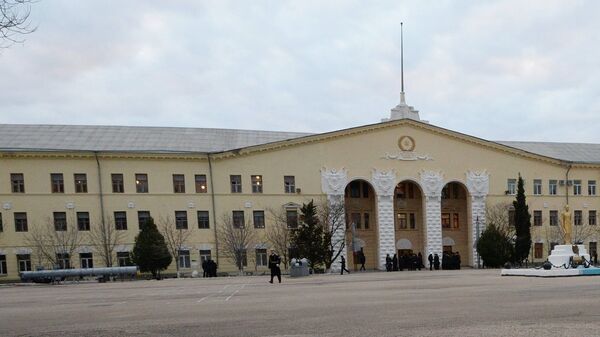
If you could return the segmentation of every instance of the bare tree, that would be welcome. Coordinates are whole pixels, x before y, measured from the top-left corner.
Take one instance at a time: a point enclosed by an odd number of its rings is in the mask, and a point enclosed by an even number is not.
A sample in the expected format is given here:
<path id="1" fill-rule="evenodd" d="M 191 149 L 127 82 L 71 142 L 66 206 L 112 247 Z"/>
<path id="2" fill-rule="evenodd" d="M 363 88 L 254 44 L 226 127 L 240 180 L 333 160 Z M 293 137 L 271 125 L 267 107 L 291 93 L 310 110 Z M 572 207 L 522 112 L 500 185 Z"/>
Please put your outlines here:
<path id="1" fill-rule="evenodd" d="M 116 247 L 122 243 L 124 234 L 123 232 L 116 229 L 115 224 L 112 218 L 109 218 L 103 221 L 99 220 L 96 224 L 92 224 L 89 234 L 90 243 L 96 248 L 96 250 L 102 259 L 106 267 L 112 267 L 114 263 L 115 253 Z"/>
<path id="2" fill-rule="evenodd" d="M 345 206 L 341 199 L 331 199 L 333 200 L 322 199 L 317 206 L 318 218 L 324 229 L 323 242 L 326 248 L 326 254 L 324 259 L 326 270 L 330 270 L 332 264 L 343 252 L 346 248 L 346 231 Z"/>
<path id="3" fill-rule="evenodd" d="M 488 203 L 485 210 L 486 214 L 486 220 L 488 226 L 493 226 L 501 233 L 507 238 L 514 239 L 516 234 L 514 225 L 511 225 L 511 221 L 509 219 L 509 210 L 511 210 L 512 204 L 507 202 L 499 202 L 501 203 L 492 204 Z"/>
<path id="4" fill-rule="evenodd" d="M 31 11 L 31 6 L 29 5 L 35 1 L 31 0 L 0 0 L 0 48 L 5 48 L 14 43 L 22 43 L 24 40 L 17 38 L 19 36 L 31 33 L 35 31 L 37 27 L 32 27 L 29 19 Z"/>
<path id="5" fill-rule="evenodd" d="M 45 261 L 53 268 L 60 265 L 61 256 L 72 259 L 73 255 L 80 246 L 82 237 L 76 226 L 74 221 L 70 221 L 71 224 L 62 230 L 62 228 L 56 228 L 53 219 L 48 219 L 44 225 L 36 226 L 35 224 L 31 226 L 31 230 L 25 235 L 25 242 L 32 247 L 36 254 L 38 261 L 42 266 Z"/>
<path id="6" fill-rule="evenodd" d="M 221 218 L 221 223 L 218 228 L 218 233 L 220 241 L 220 245 L 224 256 L 236 265 L 241 275 L 243 274 L 243 260 L 248 248 L 256 241 L 256 233 L 251 223 L 248 222 L 240 224 L 234 222 L 232 218 L 229 214 L 224 214 Z"/>
<path id="7" fill-rule="evenodd" d="M 191 233 L 187 228 L 177 228 L 176 222 L 172 217 L 168 216 L 169 217 L 161 217 L 158 223 L 158 227 L 165 239 L 165 242 L 169 251 L 169 252 L 175 261 L 177 278 L 181 277 L 180 276 L 180 270 L 179 262 L 181 251 L 185 246 L 188 240 Z"/>
<path id="8" fill-rule="evenodd" d="M 574 224 L 571 226 L 572 230 L 571 237 L 574 244 L 581 244 L 586 241 L 590 239 L 598 237 L 600 234 L 600 227 L 597 225 L 593 225 L 585 224 L 577 225 Z M 551 226 L 547 226 L 545 232 L 546 238 L 548 242 L 571 244 L 571 242 L 565 242 L 565 234 L 564 229 L 562 225 L 562 221 L 559 219 L 557 225 Z"/>
<path id="9" fill-rule="evenodd" d="M 265 233 L 267 240 L 282 258 L 286 270 L 290 259 L 288 249 L 291 243 L 291 231 L 288 225 L 287 218 L 287 214 L 284 208 L 277 209 L 267 208 L 268 215 L 272 224 Z"/>

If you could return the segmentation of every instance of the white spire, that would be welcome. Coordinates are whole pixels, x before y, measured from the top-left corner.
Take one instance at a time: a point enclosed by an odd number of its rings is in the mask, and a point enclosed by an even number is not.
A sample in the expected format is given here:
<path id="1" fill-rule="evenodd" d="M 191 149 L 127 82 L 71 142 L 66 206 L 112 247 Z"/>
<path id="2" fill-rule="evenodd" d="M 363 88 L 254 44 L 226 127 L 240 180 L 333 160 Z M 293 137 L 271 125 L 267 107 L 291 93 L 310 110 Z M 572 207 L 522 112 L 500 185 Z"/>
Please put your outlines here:
<path id="1" fill-rule="evenodd" d="M 392 120 L 403 119 L 407 118 L 415 120 L 420 120 L 419 112 L 412 107 L 406 104 L 404 88 L 404 83 L 403 60 L 403 24 L 401 21 L 401 83 L 400 102 L 395 108 L 391 109 L 390 119 L 384 119 L 381 121 L 387 121 Z"/>

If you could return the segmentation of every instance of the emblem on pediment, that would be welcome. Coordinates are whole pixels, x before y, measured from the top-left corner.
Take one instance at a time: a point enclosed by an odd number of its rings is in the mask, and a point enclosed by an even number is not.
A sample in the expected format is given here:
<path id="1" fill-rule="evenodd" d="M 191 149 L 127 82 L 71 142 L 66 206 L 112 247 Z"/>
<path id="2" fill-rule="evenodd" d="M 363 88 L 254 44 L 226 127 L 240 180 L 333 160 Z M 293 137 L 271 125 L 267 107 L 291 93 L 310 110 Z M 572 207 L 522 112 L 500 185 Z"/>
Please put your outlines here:
<path id="1" fill-rule="evenodd" d="M 424 192 L 426 196 L 440 196 L 443 186 L 443 176 L 441 171 L 435 171 L 425 170 L 420 173 L 421 184 L 423 188 Z"/>
<path id="2" fill-rule="evenodd" d="M 413 151 L 415 148 L 416 143 L 412 137 L 408 136 L 404 135 L 406 136 L 401 136 L 398 141 L 398 145 L 401 150 L 404 151 Z"/>
<path id="3" fill-rule="evenodd" d="M 337 169 L 334 168 L 330 169 L 324 168 L 321 169 L 321 174 L 322 190 L 325 194 L 332 195 L 343 195 L 345 187 L 347 183 L 347 171 L 345 168 Z"/>
<path id="4" fill-rule="evenodd" d="M 489 175 L 485 169 L 481 171 L 467 171 L 466 175 L 467 177 L 467 186 L 469 193 L 473 196 L 486 196 L 489 192 Z"/>
<path id="5" fill-rule="evenodd" d="M 391 153 L 387 152 L 380 158 L 389 160 L 412 161 L 422 160 L 429 161 L 434 159 L 430 155 L 426 154 L 419 154 L 414 152 L 416 145 L 415 139 L 410 136 L 404 135 L 398 139 L 398 147 L 402 150 L 396 153 Z"/>
<path id="6" fill-rule="evenodd" d="M 394 194 L 396 175 L 393 169 L 387 171 L 383 170 L 373 169 L 372 174 L 372 180 L 374 188 L 378 196 L 390 196 Z"/>

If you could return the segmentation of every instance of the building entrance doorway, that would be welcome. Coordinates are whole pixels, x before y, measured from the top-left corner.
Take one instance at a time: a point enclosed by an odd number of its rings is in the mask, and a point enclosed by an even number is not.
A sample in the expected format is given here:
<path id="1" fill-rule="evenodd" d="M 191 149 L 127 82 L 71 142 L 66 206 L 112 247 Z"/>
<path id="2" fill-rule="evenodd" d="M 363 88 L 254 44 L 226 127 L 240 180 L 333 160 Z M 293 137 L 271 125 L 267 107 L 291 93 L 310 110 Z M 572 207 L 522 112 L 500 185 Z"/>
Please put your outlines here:
<path id="1" fill-rule="evenodd" d="M 353 180 L 346 186 L 345 193 L 345 208 L 347 235 L 349 236 L 347 248 L 348 264 L 348 268 L 352 267 L 355 271 L 361 267 L 361 259 L 364 259 L 366 269 L 376 269 L 378 258 L 378 240 L 377 233 L 378 229 L 376 216 L 375 199 L 375 193 L 373 188 L 367 181 L 361 180 Z"/>

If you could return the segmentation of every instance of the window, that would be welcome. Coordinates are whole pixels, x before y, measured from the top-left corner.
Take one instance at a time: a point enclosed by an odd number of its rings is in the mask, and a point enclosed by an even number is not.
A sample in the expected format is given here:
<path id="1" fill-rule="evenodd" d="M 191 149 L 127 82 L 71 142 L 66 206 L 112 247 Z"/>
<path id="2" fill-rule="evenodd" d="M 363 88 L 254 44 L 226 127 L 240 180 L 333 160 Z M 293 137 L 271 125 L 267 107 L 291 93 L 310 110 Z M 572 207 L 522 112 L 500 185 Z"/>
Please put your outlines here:
<path id="1" fill-rule="evenodd" d="M 241 175 L 230 175 L 231 193 L 242 193 L 242 188 Z"/>
<path id="2" fill-rule="evenodd" d="M 24 212 L 16 212 L 14 213 L 15 231 L 18 232 L 26 232 L 28 231 L 28 227 L 27 214 Z"/>
<path id="3" fill-rule="evenodd" d="M 508 179 L 507 182 L 507 188 L 508 194 L 513 195 L 517 194 L 516 193 L 516 179 Z"/>
<path id="4" fill-rule="evenodd" d="M 557 180 L 549 180 L 549 192 L 548 190 L 549 195 L 556 195 L 557 193 Z"/>
<path id="5" fill-rule="evenodd" d="M 540 210 L 534 210 L 534 226 L 542 226 L 542 211 Z"/>
<path id="6" fill-rule="evenodd" d="M 360 198 L 360 181 L 352 181 L 350 184 L 350 197 L 353 198 Z"/>
<path id="7" fill-rule="evenodd" d="M 540 243 L 538 242 L 534 244 L 534 258 L 539 259 L 543 258 L 543 243 Z"/>
<path id="8" fill-rule="evenodd" d="M 361 229 L 362 225 L 361 220 L 361 213 L 351 213 L 351 221 L 354 225 L 356 229 Z"/>
<path id="9" fill-rule="evenodd" d="M 441 216 L 442 228 L 446 228 L 447 229 L 451 228 L 450 217 L 450 213 L 442 213 Z"/>
<path id="10" fill-rule="evenodd" d="M 550 242 L 550 249 L 549 253 L 550 252 L 553 250 L 554 250 L 555 246 L 559 244 L 556 242 Z"/>
<path id="11" fill-rule="evenodd" d="M 179 250 L 179 258 L 178 265 L 179 263 L 179 268 L 191 268 L 190 254 L 189 250 Z"/>
<path id="12" fill-rule="evenodd" d="M 252 175 L 251 178 L 252 189 L 252 193 L 263 193 L 262 175 Z"/>
<path id="13" fill-rule="evenodd" d="M 596 195 L 596 181 L 594 180 L 589 180 L 588 183 L 588 195 L 592 196 Z"/>
<path id="14" fill-rule="evenodd" d="M 1 212 L 0 215 L 0 232 L 3 232 L 3 220 Z"/>
<path id="15" fill-rule="evenodd" d="M 397 213 L 397 223 L 398 229 L 407 229 L 407 217 L 406 213 Z"/>
<path id="16" fill-rule="evenodd" d="M 114 211 L 114 216 L 115 226 L 116 230 L 127 230 L 127 219 L 126 212 L 124 211 L 116 211 L 115 213 Z"/>
<path id="17" fill-rule="evenodd" d="M 197 211 L 198 228 L 202 229 L 206 229 L 210 228 L 209 217 L 209 212 L 207 211 Z"/>
<path id="18" fill-rule="evenodd" d="M 120 267 L 133 265 L 132 264 L 131 262 L 130 253 L 128 252 L 117 252 L 117 258 L 118 264 Z"/>
<path id="19" fill-rule="evenodd" d="M 580 210 L 575 210 L 574 213 L 574 220 L 573 224 L 576 225 L 581 225 L 583 224 L 582 217 L 582 211 Z"/>
<path id="20" fill-rule="evenodd" d="M 256 259 L 255 259 L 257 268 L 258 267 L 264 267 L 268 265 L 267 249 L 257 249 L 255 250 L 256 254 Z"/>
<path id="21" fill-rule="evenodd" d="M 207 184 L 206 175 L 195 175 L 195 185 L 196 193 L 206 193 L 207 191 Z"/>
<path id="22" fill-rule="evenodd" d="M 556 210 L 550 210 L 549 214 L 550 226 L 557 226 L 558 224 L 558 211 Z"/>
<path id="23" fill-rule="evenodd" d="M 124 193 L 124 181 L 123 174 L 111 174 L 112 185 L 112 189 L 113 193 Z"/>
<path id="24" fill-rule="evenodd" d="M 296 192 L 295 185 L 295 176 L 284 176 L 284 192 L 287 193 L 294 193 Z"/>
<path id="25" fill-rule="evenodd" d="M 588 216 L 588 224 L 591 225 L 596 225 L 597 222 L 596 217 L 596 210 L 590 210 Z"/>
<path id="26" fill-rule="evenodd" d="M 542 180 L 540 179 L 534 179 L 533 184 L 533 194 L 536 195 L 541 195 L 542 193 Z"/>
<path id="27" fill-rule="evenodd" d="M 15 174 L 10 174 L 11 180 L 12 193 L 25 193 L 24 179 L 24 175 L 21 173 L 13 173 Z"/>
<path id="28" fill-rule="evenodd" d="M 574 180 L 573 183 L 573 195 L 581 195 L 581 180 Z"/>
<path id="29" fill-rule="evenodd" d="M 80 268 L 86 269 L 89 268 L 93 268 L 93 257 L 92 253 L 80 253 Z"/>
<path id="30" fill-rule="evenodd" d="M 175 211 L 175 225 L 176 229 L 188 229 L 187 211 Z"/>
<path id="31" fill-rule="evenodd" d="M 31 255 L 29 254 L 17 254 L 18 270 L 19 272 L 30 271 L 32 270 L 31 265 Z"/>
<path id="32" fill-rule="evenodd" d="M 136 193 L 148 193 L 149 191 L 148 177 L 147 174 L 135 174 L 136 182 Z"/>
<path id="33" fill-rule="evenodd" d="M 5 275 L 7 274 L 7 270 L 6 255 L 0 255 L 0 275 Z"/>
<path id="34" fill-rule="evenodd" d="M 240 228 L 245 226 L 244 211 L 236 210 L 238 211 L 232 211 L 232 215 L 233 223 L 234 228 Z"/>
<path id="35" fill-rule="evenodd" d="M 74 174 L 75 190 L 76 193 L 86 193 L 88 192 L 87 185 L 87 178 L 86 174 L 78 173 L 80 174 Z"/>
<path id="36" fill-rule="evenodd" d="M 364 182 L 362 182 L 362 197 L 365 198 L 369 198 L 369 187 L 368 183 Z"/>
<path id="37" fill-rule="evenodd" d="M 206 261 L 210 259 L 211 259 L 211 250 L 199 250 L 200 261 L 201 263 Z"/>
<path id="38" fill-rule="evenodd" d="M 287 224 L 288 228 L 297 228 L 298 226 L 298 211 L 295 209 L 289 209 L 287 210 L 286 211 L 286 216 Z"/>
<path id="39" fill-rule="evenodd" d="M 185 193 L 185 176 L 182 174 L 173 174 L 173 183 L 174 193 Z"/>
<path id="40" fill-rule="evenodd" d="M 459 229 L 460 226 L 459 215 L 458 213 L 453 213 L 452 224 L 452 228 L 455 229 Z"/>
<path id="41" fill-rule="evenodd" d="M 77 222 L 78 230 L 81 231 L 89 231 L 90 229 L 90 222 L 89 213 L 87 212 L 77 212 L 76 214 L 77 218 Z"/>
<path id="42" fill-rule="evenodd" d="M 253 218 L 254 228 L 265 228 L 265 220 L 264 211 L 260 210 L 255 210 L 257 211 L 253 211 Z"/>
<path id="43" fill-rule="evenodd" d="M 51 192 L 54 193 L 64 193 L 64 183 L 63 174 L 61 173 L 53 173 L 50 175 L 51 181 Z"/>
<path id="44" fill-rule="evenodd" d="M 594 256 L 596 254 L 597 250 L 597 242 L 589 242 L 589 251 L 590 257 Z"/>
<path id="45" fill-rule="evenodd" d="M 364 227 L 365 229 L 369 229 L 370 225 L 370 217 L 369 213 L 365 213 L 363 214 L 364 218 Z"/>
<path id="46" fill-rule="evenodd" d="M 138 224 L 140 231 L 142 228 L 142 226 L 146 224 L 150 219 L 151 218 L 150 211 L 138 211 Z"/>
<path id="47" fill-rule="evenodd" d="M 53 213 L 54 227 L 56 231 L 66 231 L 67 229 L 67 224 L 66 213 L 64 212 L 55 212 Z"/>
<path id="48" fill-rule="evenodd" d="M 61 269 L 69 269 L 71 268 L 70 261 L 70 257 L 68 253 L 57 253 L 56 256 L 58 264 L 58 268 Z"/>
<path id="49" fill-rule="evenodd" d="M 514 227 L 515 225 L 515 210 L 513 209 L 509 209 L 508 212 L 508 220 L 509 226 Z"/>

